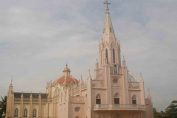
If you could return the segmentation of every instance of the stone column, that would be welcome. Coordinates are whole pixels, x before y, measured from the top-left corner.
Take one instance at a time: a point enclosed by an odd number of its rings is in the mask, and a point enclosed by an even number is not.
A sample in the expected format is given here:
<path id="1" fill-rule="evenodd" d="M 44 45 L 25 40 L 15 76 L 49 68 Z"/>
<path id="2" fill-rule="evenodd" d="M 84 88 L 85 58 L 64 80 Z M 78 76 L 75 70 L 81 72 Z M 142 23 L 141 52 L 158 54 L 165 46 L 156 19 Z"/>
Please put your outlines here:
<path id="1" fill-rule="evenodd" d="M 32 99 L 32 94 L 31 92 L 30 99 L 30 109 L 29 114 L 30 118 L 34 117 L 33 116 L 33 112 Z"/>
<path id="2" fill-rule="evenodd" d="M 23 92 L 21 95 L 20 108 L 20 117 L 23 117 L 24 110 L 23 101 Z"/>
<path id="3" fill-rule="evenodd" d="M 38 97 L 39 105 L 39 113 L 38 111 L 39 115 L 38 117 L 42 118 L 42 105 L 41 101 L 42 103 L 41 98 L 41 94 L 39 94 L 39 99 Z"/>

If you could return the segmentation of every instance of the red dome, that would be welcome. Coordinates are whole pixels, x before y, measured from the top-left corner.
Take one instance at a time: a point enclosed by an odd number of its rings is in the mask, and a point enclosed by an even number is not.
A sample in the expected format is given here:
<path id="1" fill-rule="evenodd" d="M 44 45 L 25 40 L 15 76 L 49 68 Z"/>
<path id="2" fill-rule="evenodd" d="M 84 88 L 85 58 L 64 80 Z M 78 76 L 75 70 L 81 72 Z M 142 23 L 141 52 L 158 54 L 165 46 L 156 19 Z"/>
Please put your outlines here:
<path id="1" fill-rule="evenodd" d="M 65 85 L 68 84 L 66 85 L 71 84 L 77 84 L 79 81 L 73 77 L 71 76 L 64 76 L 60 77 L 57 81 L 56 79 L 56 83 L 60 84 L 61 85 Z"/>
<path id="2" fill-rule="evenodd" d="M 73 84 L 78 84 L 79 82 L 79 81 L 70 75 L 70 70 L 67 65 L 66 66 L 63 71 L 63 73 L 64 75 L 55 81 L 55 84 L 65 85 L 69 85 L 68 84 L 70 85 Z"/>

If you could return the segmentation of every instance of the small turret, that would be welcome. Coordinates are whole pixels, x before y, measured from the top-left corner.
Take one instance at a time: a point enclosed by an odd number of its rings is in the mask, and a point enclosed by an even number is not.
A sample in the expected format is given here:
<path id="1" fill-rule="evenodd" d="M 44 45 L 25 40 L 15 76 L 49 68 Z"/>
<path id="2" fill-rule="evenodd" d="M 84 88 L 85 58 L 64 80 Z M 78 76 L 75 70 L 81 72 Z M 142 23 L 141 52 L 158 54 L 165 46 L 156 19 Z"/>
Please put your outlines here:
<path id="1" fill-rule="evenodd" d="M 11 118 L 13 117 L 13 112 L 10 111 L 13 111 L 14 105 L 14 98 L 13 87 L 12 80 L 11 80 L 8 91 L 7 100 L 7 105 L 6 110 L 7 108 L 6 113 L 6 118 L 10 117 Z"/>
<path id="2" fill-rule="evenodd" d="M 67 63 L 66 66 L 63 71 L 63 72 L 65 76 L 65 77 L 69 77 L 70 75 L 70 71 L 71 73 L 70 68 L 69 70 Z"/>
<path id="3" fill-rule="evenodd" d="M 8 93 L 11 94 L 13 93 L 13 86 L 12 79 L 9 86 L 9 88 Z"/>
<path id="4" fill-rule="evenodd" d="M 122 64 L 124 68 L 127 67 L 126 61 L 124 55 L 123 57 Z"/>

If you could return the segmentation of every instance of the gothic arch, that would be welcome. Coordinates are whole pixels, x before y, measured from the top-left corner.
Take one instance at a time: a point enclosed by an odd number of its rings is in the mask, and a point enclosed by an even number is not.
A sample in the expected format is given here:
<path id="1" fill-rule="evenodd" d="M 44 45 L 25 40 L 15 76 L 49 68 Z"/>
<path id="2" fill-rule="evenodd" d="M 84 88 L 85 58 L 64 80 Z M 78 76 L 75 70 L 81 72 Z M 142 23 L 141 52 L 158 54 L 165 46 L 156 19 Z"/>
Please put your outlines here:
<path id="1" fill-rule="evenodd" d="M 114 104 L 120 104 L 120 98 L 118 93 L 115 93 L 114 96 Z"/>
<path id="2" fill-rule="evenodd" d="M 96 97 L 96 104 L 101 104 L 101 98 L 100 94 L 97 94 Z"/>
<path id="3" fill-rule="evenodd" d="M 33 117 L 37 117 L 37 110 L 35 109 L 33 109 Z"/>
<path id="4" fill-rule="evenodd" d="M 115 49 L 113 47 L 112 52 L 112 56 L 113 54 L 112 58 L 113 56 L 113 63 L 115 63 Z"/>
<path id="5" fill-rule="evenodd" d="M 14 115 L 14 117 L 18 117 L 18 112 L 19 112 L 18 108 L 15 108 Z"/>
<path id="6" fill-rule="evenodd" d="M 132 98 L 132 104 L 137 104 L 137 99 L 136 95 L 133 95 Z"/>
<path id="7" fill-rule="evenodd" d="M 28 116 L 28 111 L 26 107 L 24 110 L 24 115 L 23 113 L 24 117 L 26 117 Z"/>

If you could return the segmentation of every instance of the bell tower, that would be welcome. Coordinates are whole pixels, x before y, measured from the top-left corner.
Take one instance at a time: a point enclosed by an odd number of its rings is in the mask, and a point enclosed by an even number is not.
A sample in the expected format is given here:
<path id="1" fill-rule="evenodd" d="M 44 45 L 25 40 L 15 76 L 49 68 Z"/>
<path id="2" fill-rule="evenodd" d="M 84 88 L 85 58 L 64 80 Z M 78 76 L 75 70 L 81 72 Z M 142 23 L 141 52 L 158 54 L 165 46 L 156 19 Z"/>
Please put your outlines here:
<path id="1" fill-rule="evenodd" d="M 105 11 L 104 26 L 101 40 L 99 46 L 99 63 L 98 61 L 99 67 L 100 67 L 108 65 L 114 67 L 119 68 L 117 67 L 121 66 L 120 50 L 120 46 L 118 40 L 117 40 L 115 35 L 114 30 L 112 23 L 109 9 L 109 4 L 110 4 L 107 0 L 104 2 L 105 6 Z"/>

